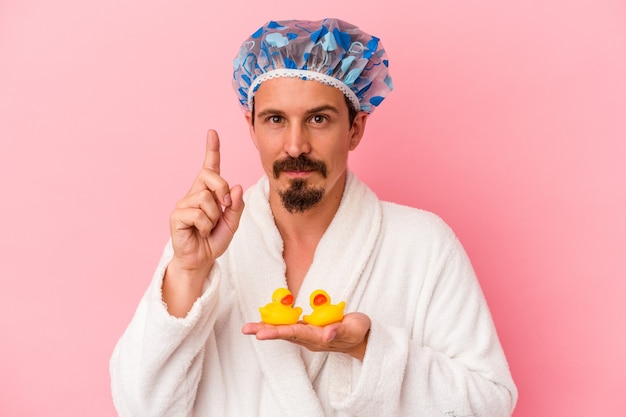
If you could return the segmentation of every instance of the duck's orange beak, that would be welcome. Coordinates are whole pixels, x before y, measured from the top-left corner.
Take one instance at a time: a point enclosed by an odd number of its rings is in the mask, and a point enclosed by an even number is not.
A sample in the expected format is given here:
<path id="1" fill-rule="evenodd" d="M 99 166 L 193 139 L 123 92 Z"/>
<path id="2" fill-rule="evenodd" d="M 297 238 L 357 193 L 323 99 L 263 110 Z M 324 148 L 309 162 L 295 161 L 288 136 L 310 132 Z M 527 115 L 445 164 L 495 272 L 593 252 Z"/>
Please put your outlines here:
<path id="1" fill-rule="evenodd" d="M 315 306 L 319 306 L 324 304 L 328 301 L 326 296 L 322 294 L 319 294 L 315 296 L 313 302 Z"/>
<path id="2" fill-rule="evenodd" d="M 281 299 L 281 303 L 288 306 L 292 305 L 294 301 L 294 299 L 293 295 L 289 294 L 287 295 Z"/>

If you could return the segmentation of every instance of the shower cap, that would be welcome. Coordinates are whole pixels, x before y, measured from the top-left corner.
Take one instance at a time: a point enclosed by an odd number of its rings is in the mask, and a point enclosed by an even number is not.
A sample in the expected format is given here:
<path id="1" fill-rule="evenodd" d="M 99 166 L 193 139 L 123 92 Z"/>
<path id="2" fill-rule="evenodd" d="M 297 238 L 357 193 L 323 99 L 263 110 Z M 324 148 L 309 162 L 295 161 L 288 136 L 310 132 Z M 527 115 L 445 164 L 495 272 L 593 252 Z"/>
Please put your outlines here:
<path id="1" fill-rule="evenodd" d="M 318 21 L 292 20 L 270 21 L 253 33 L 242 45 L 234 61 L 233 86 L 243 110 L 251 110 L 255 93 L 263 81 L 280 77 L 297 77 L 304 80 L 314 80 L 338 88 L 350 101 L 355 109 L 370 113 L 380 104 L 393 88 L 392 81 L 388 71 L 388 62 L 386 53 L 379 39 L 364 32 L 354 25 L 338 19 L 328 18 Z"/>

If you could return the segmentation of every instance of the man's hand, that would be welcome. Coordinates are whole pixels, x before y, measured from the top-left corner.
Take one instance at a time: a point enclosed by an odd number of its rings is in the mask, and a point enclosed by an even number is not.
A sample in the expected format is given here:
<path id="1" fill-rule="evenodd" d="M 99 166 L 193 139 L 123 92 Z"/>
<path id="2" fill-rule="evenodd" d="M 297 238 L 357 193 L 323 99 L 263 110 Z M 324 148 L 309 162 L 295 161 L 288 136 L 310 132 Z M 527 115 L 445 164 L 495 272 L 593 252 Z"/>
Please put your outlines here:
<path id="1" fill-rule="evenodd" d="M 282 339 L 302 346 L 312 351 L 325 351 L 346 353 L 360 360 L 364 357 L 371 324 L 370 318 L 362 313 L 350 313 L 345 315 L 342 321 L 322 327 L 301 323 L 290 325 L 282 325 L 276 326 L 263 323 L 246 323 L 242 330 L 245 335 L 256 335 L 257 340 L 271 340 Z"/>
<path id="2" fill-rule="evenodd" d="M 166 271 L 163 286 L 163 298 L 171 315 L 183 318 L 201 293 L 203 284 L 216 259 L 224 253 L 231 241 L 238 227 L 240 218 L 244 208 L 242 187 L 238 185 L 230 188 L 228 184 L 220 175 L 220 147 L 218 133 L 209 129 L 206 142 L 206 151 L 202 169 L 196 178 L 189 192 L 177 204 L 170 217 L 170 229 L 174 255 Z"/>

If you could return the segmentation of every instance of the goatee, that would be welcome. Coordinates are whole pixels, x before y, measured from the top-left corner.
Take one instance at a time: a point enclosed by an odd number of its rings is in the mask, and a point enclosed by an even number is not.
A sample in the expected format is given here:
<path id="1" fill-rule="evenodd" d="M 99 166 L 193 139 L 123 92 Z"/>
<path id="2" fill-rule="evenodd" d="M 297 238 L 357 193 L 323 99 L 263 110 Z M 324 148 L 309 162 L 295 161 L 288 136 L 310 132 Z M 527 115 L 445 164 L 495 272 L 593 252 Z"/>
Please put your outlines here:
<path id="1" fill-rule="evenodd" d="M 290 213 L 303 212 L 316 206 L 322 199 L 325 193 L 323 188 L 308 187 L 306 180 L 297 178 L 292 180 L 288 189 L 284 191 L 279 191 L 282 203 L 285 209 Z"/>
<path id="2" fill-rule="evenodd" d="M 291 213 L 303 212 L 317 205 L 322 199 L 325 193 L 324 188 L 309 187 L 306 179 L 296 178 L 290 181 L 289 189 L 283 191 L 279 191 L 279 195 L 286 210 Z M 320 160 L 314 160 L 309 158 L 302 154 L 296 158 L 288 157 L 275 162 L 273 166 L 273 172 L 274 178 L 278 179 L 281 172 L 297 171 L 318 172 L 326 179 L 327 173 L 326 164 Z"/>

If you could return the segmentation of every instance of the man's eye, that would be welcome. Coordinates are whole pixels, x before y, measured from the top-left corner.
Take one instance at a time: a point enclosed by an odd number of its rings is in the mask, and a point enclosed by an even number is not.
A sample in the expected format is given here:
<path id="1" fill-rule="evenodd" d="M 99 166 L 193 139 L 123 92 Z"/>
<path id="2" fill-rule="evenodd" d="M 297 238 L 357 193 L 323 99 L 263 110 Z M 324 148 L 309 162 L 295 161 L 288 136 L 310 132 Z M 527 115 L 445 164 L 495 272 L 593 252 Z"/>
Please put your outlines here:
<path id="1" fill-rule="evenodd" d="M 310 119 L 315 123 L 322 123 L 326 121 L 327 120 L 326 116 L 320 115 L 315 115 Z"/>
<path id="2" fill-rule="evenodd" d="M 268 117 L 268 121 L 271 123 L 281 123 L 283 119 L 282 118 L 282 117 L 277 115 L 273 115 Z"/>

